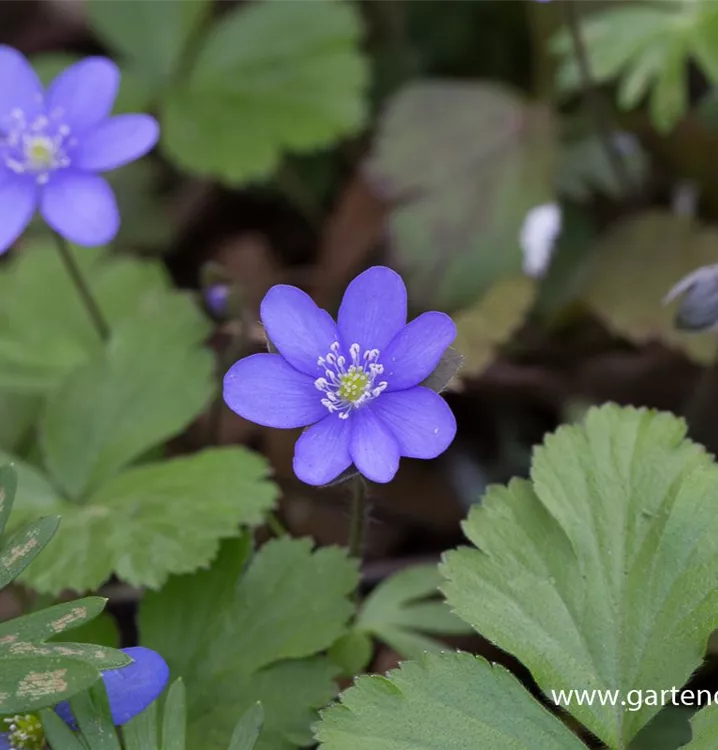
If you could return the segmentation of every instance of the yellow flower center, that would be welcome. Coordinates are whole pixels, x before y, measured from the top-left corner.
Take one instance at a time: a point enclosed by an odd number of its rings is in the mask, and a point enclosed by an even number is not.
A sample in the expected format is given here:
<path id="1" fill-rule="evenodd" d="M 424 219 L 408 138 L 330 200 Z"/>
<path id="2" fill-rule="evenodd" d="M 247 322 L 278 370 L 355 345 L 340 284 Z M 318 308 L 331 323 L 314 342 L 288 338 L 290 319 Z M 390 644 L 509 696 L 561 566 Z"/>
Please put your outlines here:
<path id="1" fill-rule="evenodd" d="M 355 404 L 365 393 L 370 382 L 370 376 L 361 368 L 351 366 L 347 372 L 339 378 L 340 385 L 337 391 L 337 395 L 341 400 Z"/>
<path id="2" fill-rule="evenodd" d="M 37 136 L 29 139 L 25 147 L 25 151 L 31 170 L 38 170 L 47 169 L 54 166 L 56 151 L 55 145 L 50 138 L 43 136 Z"/>

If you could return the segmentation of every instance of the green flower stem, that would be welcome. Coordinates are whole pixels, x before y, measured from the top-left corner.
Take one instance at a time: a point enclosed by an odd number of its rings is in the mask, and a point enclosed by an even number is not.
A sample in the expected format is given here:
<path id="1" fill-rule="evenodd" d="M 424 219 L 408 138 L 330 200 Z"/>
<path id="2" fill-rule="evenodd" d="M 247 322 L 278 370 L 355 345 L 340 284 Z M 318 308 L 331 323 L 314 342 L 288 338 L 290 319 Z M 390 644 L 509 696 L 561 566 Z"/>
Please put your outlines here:
<path id="1" fill-rule="evenodd" d="M 271 511 L 266 514 L 265 518 L 267 526 L 275 537 L 279 538 L 287 535 L 288 532 L 274 512 Z"/>
<path id="2" fill-rule="evenodd" d="M 620 183 L 624 185 L 630 192 L 635 192 L 635 187 L 629 170 L 619 149 L 616 145 L 612 136 L 613 130 L 605 104 L 597 87 L 592 74 L 587 48 L 582 34 L 578 0 L 567 0 L 563 4 L 567 24 L 573 43 L 574 52 L 581 77 L 583 88 L 593 115 L 598 133 L 607 159 L 611 165 Z"/>
<path id="3" fill-rule="evenodd" d="M 53 232 L 60 257 L 96 330 L 101 339 L 106 342 L 110 335 L 110 329 L 96 301 L 75 260 L 71 249 L 67 241 L 60 235 Z"/>
<path id="4" fill-rule="evenodd" d="M 349 543 L 349 555 L 361 561 L 363 553 L 366 512 L 366 505 L 367 485 L 364 479 L 360 474 L 351 479 L 352 491 Z"/>

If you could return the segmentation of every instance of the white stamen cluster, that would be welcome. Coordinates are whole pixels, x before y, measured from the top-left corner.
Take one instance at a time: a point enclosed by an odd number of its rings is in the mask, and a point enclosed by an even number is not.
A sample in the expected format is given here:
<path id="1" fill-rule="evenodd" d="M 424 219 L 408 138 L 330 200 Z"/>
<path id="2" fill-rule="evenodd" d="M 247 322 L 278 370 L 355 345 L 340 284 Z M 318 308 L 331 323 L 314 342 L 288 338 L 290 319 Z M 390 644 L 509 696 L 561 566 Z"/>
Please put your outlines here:
<path id="1" fill-rule="evenodd" d="M 349 349 L 351 362 L 347 368 L 347 358 L 341 354 L 339 342 L 335 342 L 330 347 L 331 351 L 326 356 L 317 358 L 318 365 L 325 368 L 325 376 L 315 380 L 315 387 L 326 395 L 320 402 L 332 413 L 337 412 L 340 418 L 347 419 L 352 410 L 361 407 L 381 394 L 389 386 L 386 381 L 375 382 L 384 371 L 384 366 L 378 363 L 380 352 L 376 349 L 367 350 L 360 356 L 361 347 L 356 343 L 352 344 Z"/>
<path id="2" fill-rule="evenodd" d="M 24 715 L 17 715 L 4 719 L 9 734 L 8 738 L 10 746 L 10 750 L 40 750 L 45 745 L 45 735 L 39 718 L 33 714 L 28 714 Z"/>
<path id="3" fill-rule="evenodd" d="M 41 115 L 29 123 L 22 109 L 14 109 L 2 124 L 6 134 L 4 138 L 0 138 L 0 160 L 11 170 L 17 174 L 33 174 L 40 185 L 48 181 L 50 172 L 70 166 L 68 150 L 76 145 L 76 139 L 72 138 L 70 127 L 60 121 L 65 113 L 59 108 L 52 111 L 49 116 Z"/>

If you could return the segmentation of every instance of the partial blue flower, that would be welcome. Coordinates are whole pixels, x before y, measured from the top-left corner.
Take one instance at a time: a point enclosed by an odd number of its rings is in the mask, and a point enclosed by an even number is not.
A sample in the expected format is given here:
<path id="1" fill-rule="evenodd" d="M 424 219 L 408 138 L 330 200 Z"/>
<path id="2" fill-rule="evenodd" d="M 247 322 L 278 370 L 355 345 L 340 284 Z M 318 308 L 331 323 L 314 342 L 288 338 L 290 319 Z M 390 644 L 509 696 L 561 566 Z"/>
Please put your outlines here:
<path id="1" fill-rule="evenodd" d="M 301 480 L 312 485 L 328 484 L 353 464 L 360 473 L 374 482 L 387 483 L 395 476 L 401 456 L 424 459 L 436 458 L 451 444 L 456 432 L 456 421 L 448 405 L 437 393 L 419 385 L 430 375 L 457 334 L 452 318 L 440 312 L 426 312 L 407 325 L 407 292 L 401 277 L 389 268 L 378 266 L 366 271 L 353 280 L 345 292 L 336 323 L 326 311 L 319 308 L 308 295 L 293 286 L 279 285 L 269 290 L 261 305 L 261 317 L 269 339 L 279 354 L 257 354 L 236 362 L 224 378 L 224 400 L 237 414 L 261 425 L 277 428 L 309 427 L 295 444 L 294 471 Z"/>
<path id="2" fill-rule="evenodd" d="M 102 677 L 107 693 L 113 721 L 116 726 L 123 725 L 142 712 L 162 693 L 169 679 L 169 669 L 163 658 L 155 651 L 142 647 L 132 647 L 121 650 L 133 659 L 132 663 L 124 667 L 103 672 Z M 57 705 L 55 710 L 66 723 L 74 728 L 76 724 L 68 703 L 64 702 Z"/>
<path id="3" fill-rule="evenodd" d="M 99 246 L 111 241 L 118 232 L 120 219 L 114 195 L 106 180 L 97 175 L 138 159 L 153 148 L 159 138 L 159 125 L 153 117 L 143 114 L 111 115 L 120 80 L 119 68 L 110 60 L 100 57 L 87 58 L 69 67 L 56 78 L 45 91 L 32 67 L 23 55 L 11 47 L 0 45 L 0 254 L 8 249 L 22 233 L 38 209 L 51 228 L 73 243 L 83 246 Z"/>
<path id="4" fill-rule="evenodd" d="M 13 750 L 10 744 L 9 737 L 8 733 L 0 733 L 0 750 Z"/>

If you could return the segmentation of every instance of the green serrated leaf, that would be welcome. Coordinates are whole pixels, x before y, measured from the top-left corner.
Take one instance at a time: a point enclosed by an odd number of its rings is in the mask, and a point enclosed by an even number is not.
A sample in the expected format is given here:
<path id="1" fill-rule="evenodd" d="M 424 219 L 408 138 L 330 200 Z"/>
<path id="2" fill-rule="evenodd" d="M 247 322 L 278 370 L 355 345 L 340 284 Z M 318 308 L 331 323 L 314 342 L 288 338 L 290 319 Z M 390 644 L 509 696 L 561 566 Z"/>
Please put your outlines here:
<path id="1" fill-rule="evenodd" d="M 102 352 L 85 366 L 72 373 L 48 399 L 40 428 L 40 440 L 47 468 L 70 498 L 81 498 L 118 472 L 125 465 L 186 427 L 206 405 L 214 391 L 212 357 L 210 351 L 167 342 L 158 320 L 150 327 L 132 322 L 115 330 L 114 337 L 106 352 Z"/>
<path id="2" fill-rule="evenodd" d="M 364 602 L 356 622 L 357 629 L 368 632 L 395 648 L 401 656 L 416 659 L 426 650 L 435 653 L 447 649 L 444 645 L 430 638 L 417 636 L 421 632 L 439 635 L 460 634 L 471 632 L 471 628 L 453 614 L 443 602 L 425 600 L 437 596 L 442 579 L 435 565 L 415 565 L 407 568 L 395 574 L 379 585 Z"/>
<path id="3" fill-rule="evenodd" d="M 228 183 L 235 184 L 270 176 L 280 162 L 283 152 L 309 152 L 357 131 L 364 121 L 367 68 L 357 48 L 361 29 L 356 10 L 349 3 L 338 0 L 320 0 L 310 3 L 256 2 L 231 10 L 207 37 L 187 82 L 170 93 L 163 115 L 163 147 L 170 158 L 188 171 L 217 177 Z"/>
<path id="4" fill-rule="evenodd" d="M 343 549 L 327 548 L 312 551 L 311 541 L 284 538 L 267 543 L 256 555 L 244 574 L 237 580 L 246 558 L 246 542 L 227 542 L 211 569 L 191 576 L 171 579 L 162 591 L 145 596 L 139 613 L 142 644 L 161 650 L 174 674 L 183 677 L 188 690 L 189 747 L 201 747 L 205 750 L 224 750 L 240 716 L 259 700 L 265 710 L 265 723 L 257 750 L 285 750 L 310 743 L 309 725 L 315 716 L 314 710 L 333 697 L 336 668 L 324 658 L 314 657 L 343 635 L 353 607 L 347 596 L 357 584 L 356 566 Z"/>
<path id="5" fill-rule="evenodd" d="M 669 2 L 630 4 L 626 7 L 608 7 L 581 19 L 581 31 L 588 55 L 592 78 L 602 84 L 620 76 L 618 104 L 626 109 L 638 106 L 646 94 L 650 95 L 650 109 L 652 120 L 657 129 L 664 132 L 671 130 L 688 108 L 688 62 L 695 61 L 710 81 L 718 81 L 718 58 L 714 52 L 718 35 L 718 23 L 715 5 L 704 0 L 693 2 Z M 562 58 L 562 65 L 557 74 L 559 88 L 572 93 L 583 87 L 583 78 L 575 56 L 570 31 L 564 28 L 553 41 L 554 52 Z"/>
<path id="6" fill-rule="evenodd" d="M 59 656 L 50 658 L 40 657 L 2 657 L 0 673 L 0 714 L 25 713 L 56 704 L 87 688 L 100 678 L 99 672 L 95 667 L 72 658 Z"/>
<path id="7" fill-rule="evenodd" d="M 716 736 L 718 732 L 718 703 L 713 703 L 694 714 L 690 722 L 692 733 L 692 740 L 685 746 L 684 750 L 714 750 Z"/>
<path id="8" fill-rule="evenodd" d="M 55 594 L 65 588 L 81 591 L 96 589 L 114 573 L 132 585 L 159 588 L 170 574 L 185 573 L 207 565 L 217 553 L 219 540 L 239 534 L 241 525 L 259 525 L 277 497 L 277 487 L 267 480 L 268 464 L 262 457 L 243 448 L 207 449 L 197 454 L 127 470 L 107 482 L 81 506 L 55 498 L 47 501 L 62 517 L 62 523 L 53 544 L 46 552 L 41 564 L 28 569 L 23 580 L 39 592 Z M 21 508 L 23 497 L 19 496 L 17 506 Z"/>
<path id="9" fill-rule="evenodd" d="M 401 267 L 415 304 L 452 310 L 471 303 L 499 279 L 520 273 L 524 257 L 519 241 L 521 228 L 528 210 L 553 200 L 555 134 L 549 111 L 530 104 L 512 90 L 494 83 L 475 83 L 435 80 L 409 83 L 391 99 L 381 119 L 366 172 L 376 192 L 395 207 L 389 219 L 390 238 L 397 265 Z"/>
<path id="10" fill-rule="evenodd" d="M 162 743 L 161 750 L 186 750 L 186 725 L 187 721 L 186 710 L 186 691 L 182 679 L 178 678 L 170 686 L 164 706 L 162 725 Z"/>
<path id="11" fill-rule="evenodd" d="M 6 586 L 22 573 L 51 539 L 57 530 L 60 520 L 58 516 L 49 516 L 33 522 L 14 534 L 11 538 L 4 543 L 0 553 L 0 590 Z"/>
<path id="12" fill-rule="evenodd" d="M 228 750 L 254 750 L 262 730 L 264 719 L 264 713 L 261 702 L 256 702 L 243 716 L 238 723 L 232 735 Z"/>
<path id="13" fill-rule="evenodd" d="M 46 239 L 29 243 L 22 254 L 2 267 L 0 279 L 0 387 L 20 393 L 45 393 L 57 387 L 69 373 L 103 351 L 101 343 L 55 248 Z M 80 248 L 75 251 L 75 259 L 112 329 L 129 320 L 135 320 L 139 328 L 162 331 L 171 340 L 189 347 L 202 340 L 209 330 L 209 324 L 191 298 L 174 290 L 166 272 L 159 263 L 127 257 L 110 257 L 103 248 Z"/>
<path id="14" fill-rule="evenodd" d="M 132 65 L 143 71 L 146 77 L 158 87 L 166 83 L 176 73 L 183 51 L 192 36 L 196 35 L 211 7 L 209 0 L 184 0 L 180 2 L 169 2 L 165 0 L 124 0 L 120 2 L 108 2 L 104 0 L 91 0 L 87 5 L 88 20 L 92 28 L 104 42 L 125 56 Z"/>
<path id="15" fill-rule="evenodd" d="M 713 503 L 718 468 L 703 448 L 685 439 L 686 424 L 671 414 L 608 405 L 588 412 L 584 426 L 563 426 L 535 451 L 530 481 L 514 480 L 506 487 L 493 487 L 463 525 L 466 534 L 479 549 L 462 549 L 448 553 L 442 571 L 446 577 L 445 594 L 455 611 L 487 638 L 523 662 L 547 696 L 553 691 L 578 689 L 659 691 L 682 685 L 701 662 L 708 637 L 718 622 L 718 594 L 713 583 L 718 573 L 718 522 Z M 572 702 L 566 709 L 610 747 L 624 747 L 660 708 L 646 704 L 638 708 Z"/>
<path id="16" fill-rule="evenodd" d="M 412 750 L 445 750 L 451 748 L 470 750 L 481 747 L 510 750 L 587 750 L 572 732 L 530 696 L 513 676 L 501 666 L 492 666 L 479 657 L 459 652 L 425 656 L 418 662 L 407 662 L 386 677 L 364 676 L 358 678 L 354 686 L 342 694 L 340 703 L 322 712 L 322 720 L 314 730 L 322 750 L 393 750 L 400 747 Z"/>
<path id="17" fill-rule="evenodd" d="M 618 222 L 599 240 L 592 254 L 593 262 L 581 296 L 592 310 L 610 328 L 640 345 L 654 340 L 682 350 L 698 362 L 707 363 L 713 359 L 716 345 L 714 334 L 708 333 L 688 336 L 674 327 L 675 305 L 663 306 L 661 302 L 670 289 L 687 274 L 702 266 L 718 263 L 718 231 L 690 219 L 665 212 L 649 211 Z"/>

